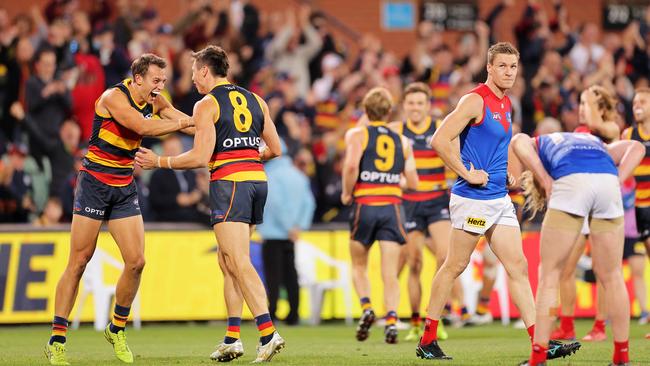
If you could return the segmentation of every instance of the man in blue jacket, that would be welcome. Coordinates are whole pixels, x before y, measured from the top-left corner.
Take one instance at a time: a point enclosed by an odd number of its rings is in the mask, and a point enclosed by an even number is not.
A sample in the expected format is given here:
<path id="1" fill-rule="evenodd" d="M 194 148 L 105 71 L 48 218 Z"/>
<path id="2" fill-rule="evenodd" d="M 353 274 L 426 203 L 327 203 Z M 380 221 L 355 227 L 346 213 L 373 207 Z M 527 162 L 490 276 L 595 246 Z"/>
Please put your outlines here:
<path id="1" fill-rule="evenodd" d="M 293 163 L 292 158 L 286 155 L 287 150 L 286 145 L 282 142 L 282 156 L 264 164 L 268 182 L 268 194 L 262 223 L 257 229 L 264 240 L 262 253 L 265 271 L 265 278 L 269 301 L 269 310 L 271 317 L 275 319 L 275 315 L 280 285 L 284 286 L 287 292 L 290 306 L 290 311 L 285 320 L 288 325 L 296 325 L 299 321 L 299 288 L 297 272 L 294 261 L 295 259 L 294 244 L 298 239 L 300 232 L 309 228 L 311 224 L 315 208 L 315 201 L 310 186 L 309 178 L 302 173 Z"/>

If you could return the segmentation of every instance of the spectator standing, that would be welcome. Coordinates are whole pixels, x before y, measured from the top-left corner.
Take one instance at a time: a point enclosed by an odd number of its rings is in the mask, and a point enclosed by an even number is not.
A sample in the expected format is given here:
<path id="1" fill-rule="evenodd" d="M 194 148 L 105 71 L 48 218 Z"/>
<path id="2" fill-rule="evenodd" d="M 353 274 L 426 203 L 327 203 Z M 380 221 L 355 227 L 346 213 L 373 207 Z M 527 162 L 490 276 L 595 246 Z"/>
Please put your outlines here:
<path id="1" fill-rule="evenodd" d="M 56 56 L 54 51 L 50 48 L 44 48 L 39 51 L 35 57 L 35 68 L 36 74 L 31 77 L 27 80 L 25 97 L 27 108 L 27 113 L 31 116 L 37 127 L 43 134 L 47 138 L 55 140 L 59 138 L 59 132 L 61 125 L 65 119 L 67 114 L 71 107 L 72 100 L 70 92 L 62 81 L 55 77 L 56 65 Z M 30 154 L 35 157 L 41 168 L 42 164 L 41 157 L 46 156 L 52 158 L 44 147 L 32 136 L 30 139 Z"/>
<path id="2" fill-rule="evenodd" d="M 196 205 L 202 201 L 207 192 L 202 192 L 197 186 L 196 177 L 196 173 L 191 170 L 158 169 L 153 172 L 150 181 L 156 183 L 149 186 L 149 200 L 153 220 L 167 222 L 199 222 L 203 224 L 209 224 L 208 216 L 200 214 Z M 183 152 L 182 143 L 178 135 L 171 135 L 162 142 L 164 156 L 176 156 Z M 176 199 L 169 199 L 172 197 Z"/>
<path id="3" fill-rule="evenodd" d="M 265 168 L 268 181 L 268 194 L 263 218 L 264 223 L 257 228 L 264 241 L 262 249 L 266 284 L 270 304 L 269 309 L 271 317 L 275 319 L 280 285 L 284 286 L 287 292 L 290 306 L 290 310 L 285 320 L 288 325 L 296 325 L 299 321 L 299 289 L 298 278 L 295 263 L 295 255 L 294 246 L 299 237 L 301 231 L 308 229 L 311 224 L 315 208 L 315 203 L 309 180 L 299 169 L 294 166 L 291 158 L 286 155 L 286 145 L 282 142 L 283 155 L 266 163 Z"/>
<path id="4" fill-rule="evenodd" d="M 289 73 L 296 81 L 296 88 L 299 96 L 305 99 L 310 88 L 309 62 L 319 52 L 322 46 L 322 39 L 316 30 L 310 22 L 311 8 L 307 5 L 302 5 L 299 10 L 298 20 L 298 24 L 296 24 L 294 12 L 288 12 L 286 19 L 286 25 L 279 33 L 274 36 L 266 51 L 267 58 L 273 62 L 275 68 L 279 71 L 283 71 Z M 306 41 L 302 44 L 300 42 L 301 32 Z"/>

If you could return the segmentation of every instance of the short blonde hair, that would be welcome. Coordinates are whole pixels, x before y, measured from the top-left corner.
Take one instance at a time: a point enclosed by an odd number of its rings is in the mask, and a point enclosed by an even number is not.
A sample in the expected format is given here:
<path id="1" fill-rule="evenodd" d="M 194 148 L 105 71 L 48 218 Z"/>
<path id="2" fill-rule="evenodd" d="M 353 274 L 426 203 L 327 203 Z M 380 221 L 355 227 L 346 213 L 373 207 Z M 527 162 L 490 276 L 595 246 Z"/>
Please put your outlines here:
<path id="1" fill-rule="evenodd" d="M 393 106 L 393 99 L 391 94 L 386 88 L 380 87 L 375 87 L 369 91 L 364 97 L 362 103 L 364 110 L 370 121 L 382 121 L 387 118 Z"/>
<path id="2" fill-rule="evenodd" d="M 513 54 L 519 59 L 520 55 L 518 50 L 514 46 L 508 42 L 500 42 L 493 45 L 488 49 L 487 56 L 487 60 L 488 64 L 492 65 L 495 57 L 499 54 Z"/>

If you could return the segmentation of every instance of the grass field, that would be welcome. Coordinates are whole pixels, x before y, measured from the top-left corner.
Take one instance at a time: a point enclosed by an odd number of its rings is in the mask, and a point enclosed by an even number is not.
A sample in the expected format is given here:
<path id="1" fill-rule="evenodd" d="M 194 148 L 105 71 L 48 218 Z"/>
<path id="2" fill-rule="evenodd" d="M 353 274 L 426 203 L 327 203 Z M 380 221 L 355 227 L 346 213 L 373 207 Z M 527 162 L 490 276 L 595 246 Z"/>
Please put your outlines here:
<path id="1" fill-rule="evenodd" d="M 459 329 L 449 329 L 450 339 L 441 343 L 446 353 L 454 357 L 454 361 L 425 361 L 415 357 L 415 343 L 400 342 L 396 345 L 384 345 L 382 328 L 374 328 L 368 341 L 361 343 L 354 340 L 354 328 L 339 324 L 331 324 L 314 327 L 305 326 L 287 327 L 279 323 L 279 330 L 287 342 L 287 348 L 272 361 L 275 365 L 421 365 L 442 363 L 452 365 L 515 365 L 527 357 L 530 347 L 525 331 L 497 325 Z M 224 324 L 203 324 L 167 324 L 145 325 L 141 331 L 128 330 L 129 345 L 136 356 L 135 365 L 204 365 L 213 363 L 208 356 L 216 343 L 223 338 Z M 0 327 L 0 365 L 47 365 L 42 349 L 49 335 L 49 326 Z M 68 332 L 68 360 L 74 365 L 119 365 L 102 334 L 87 326 Z M 549 365 L 607 365 L 610 360 L 612 344 L 611 339 L 606 342 L 585 344 L 577 354 L 570 358 L 551 361 Z M 634 365 L 650 365 L 650 341 L 643 338 L 644 334 L 650 331 L 650 326 L 640 326 L 633 322 L 631 332 L 631 355 Z M 254 359 L 257 333 L 253 323 L 245 322 L 242 326 L 242 335 L 246 354 L 232 364 L 247 364 Z M 585 334 L 592 323 L 580 320 L 577 324 L 578 334 Z M 405 330 L 399 336 L 405 336 Z"/>

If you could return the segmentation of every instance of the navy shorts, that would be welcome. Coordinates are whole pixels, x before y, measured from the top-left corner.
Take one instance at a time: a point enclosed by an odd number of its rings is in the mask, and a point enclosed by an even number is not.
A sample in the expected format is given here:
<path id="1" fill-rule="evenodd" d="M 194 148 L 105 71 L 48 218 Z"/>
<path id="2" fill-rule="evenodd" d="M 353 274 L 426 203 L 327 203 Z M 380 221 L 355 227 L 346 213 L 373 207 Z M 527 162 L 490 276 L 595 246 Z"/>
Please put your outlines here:
<path id="1" fill-rule="evenodd" d="M 107 185 L 98 180 L 88 172 L 84 171 L 79 171 L 75 192 L 73 206 L 73 214 L 79 215 L 98 220 L 110 220 L 123 218 L 132 216 L 141 215 L 136 184 L 135 180 L 128 185 L 119 187 Z"/>
<path id="2" fill-rule="evenodd" d="M 241 222 L 255 225 L 263 223 L 263 213 L 268 191 L 267 182 L 260 181 L 238 182 L 222 180 L 210 181 L 210 207 L 211 211 L 210 222 L 212 226 L 218 223 L 227 222 Z"/>
<path id="3" fill-rule="evenodd" d="M 375 240 L 393 241 L 402 244 L 406 243 L 406 233 L 403 224 L 405 218 L 402 205 L 394 204 L 390 205 L 374 206 L 355 204 L 352 211 L 350 223 L 351 227 L 351 239 L 358 241 L 364 245 L 368 246 L 373 244 Z"/>
<path id="4" fill-rule="evenodd" d="M 430 200 L 420 201 L 410 201 L 404 200 L 403 203 L 406 218 L 405 225 L 407 232 L 415 231 L 428 232 L 427 228 L 431 224 L 439 221 L 450 220 L 449 209 L 450 196 L 445 192 L 442 196 Z"/>
<path id="5" fill-rule="evenodd" d="M 650 237 L 650 207 L 635 207 L 636 224 L 639 235 L 639 240 L 644 241 Z"/>
<path id="6" fill-rule="evenodd" d="M 635 238 L 625 238 L 624 244 L 623 259 L 627 259 L 632 256 L 637 255 L 644 256 L 646 255 L 646 251 L 645 247 L 644 242 L 639 239 Z"/>

